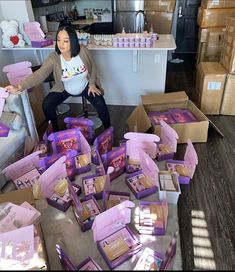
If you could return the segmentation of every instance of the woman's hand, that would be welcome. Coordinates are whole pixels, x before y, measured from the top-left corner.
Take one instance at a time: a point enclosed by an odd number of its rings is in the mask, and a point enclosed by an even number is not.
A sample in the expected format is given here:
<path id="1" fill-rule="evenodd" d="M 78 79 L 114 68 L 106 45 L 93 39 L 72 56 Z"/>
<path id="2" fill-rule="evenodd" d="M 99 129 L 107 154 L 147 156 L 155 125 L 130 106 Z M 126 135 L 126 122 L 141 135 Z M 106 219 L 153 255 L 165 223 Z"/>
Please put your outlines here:
<path id="1" fill-rule="evenodd" d="M 100 90 L 94 85 L 89 85 L 88 94 L 88 95 L 92 94 L 95 98 L 95 94 L 96 95 L 100 96 L 101 94 Z"/>
<path id="2" fill-rule="evenodd" d="M 21 86 L 19 85 L 15 86 L 13 85 L 9 85 L 5 87 L 6 91 L 13 94 L 18 92 L 21 88 Z"/>

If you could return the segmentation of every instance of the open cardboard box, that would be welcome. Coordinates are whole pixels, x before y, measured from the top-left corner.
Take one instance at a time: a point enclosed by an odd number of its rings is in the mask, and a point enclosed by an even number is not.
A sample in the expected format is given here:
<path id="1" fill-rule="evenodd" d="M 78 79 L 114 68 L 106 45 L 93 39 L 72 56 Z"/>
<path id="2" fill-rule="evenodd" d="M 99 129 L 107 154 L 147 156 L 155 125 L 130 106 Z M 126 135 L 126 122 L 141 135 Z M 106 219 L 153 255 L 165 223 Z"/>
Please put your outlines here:
<path id="1" fill-rule="evenodd" d="M 160 135 L 160 125 L 152 125 L 147 114 L 148 112 L 153 111 L 164 111 L 175 108 L 186 109 L 190 110 L 194 115 L 197 118 L 198 122 L 186 123 L 179 123 L 170 125 L 177 133 L 179 137 L 178 143 L 187 143 L 188 138 L 193 142 L 207 142 L 209 122 L 210 122 L 208 118 L 199 110 L 189 98 L 184 91 L 179 92 L 145 95 L 141 96 L 142 104 L 138 105 L 134 110 L 127 120 L 129 131 L 145 132 L 150 129 L 152 133 Z"/>
<path id="2" fill-rule="evenodd" d="M 12 202 L 14 204 L 19 205 L 26 201 L 31 205 L 35 207 L 35 200 L 33 195 L 32 188 L 24 188 L 26 189 L 17 190 L 9 192 L 2 194 L 0 194 L 0 203 L 8 202 Z M 37 229 L 37 231 L 40 237 L 42 246 L 42 250 L 43 260 L 44 260 L 43 265 L 39 267 L 34 267 L 38 270 L 45 270 L 49 269 L 48 258 L 45 245 L 45 241 L 44 240 L 42 231 L 40 223 L 35 226 Z"/>

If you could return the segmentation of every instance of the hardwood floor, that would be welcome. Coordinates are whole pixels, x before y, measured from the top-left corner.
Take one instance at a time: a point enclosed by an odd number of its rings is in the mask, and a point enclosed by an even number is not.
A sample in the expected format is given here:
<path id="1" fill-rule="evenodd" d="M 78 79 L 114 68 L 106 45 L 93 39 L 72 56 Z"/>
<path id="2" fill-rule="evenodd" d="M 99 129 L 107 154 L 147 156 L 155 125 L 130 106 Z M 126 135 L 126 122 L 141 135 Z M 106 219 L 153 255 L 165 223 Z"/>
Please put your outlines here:
<path id="1" fill-rule="evenodd" d="M 235 174 L 235 116 L 208 116 L 218 127 L 224 134 L 223 139 L 211 127 L 209 130 L 208 142 L 194 144 L 196 150 L 199 158 L 199 162 L 192 180 L 190 184 L 181 186 L 182 191 L 178 205 L 178 212 L 180 229 L 182 260 L 183 270 L 235 270 L 235 182 L 234 178 Z M 196 70 L 193 61 L 192 56 L 185 56 L 184 63 L 176 64 L 168 63 L 166 83 L 166 92 L 179 91 L 185 90 L 190 98 L 193 91 L 194 91 Z M 135 107 L 117 106 L 109 106 L 111 121 L 115 131 L 115 144 L 117 146 L 124 133 L 128 131 L 126 120 Z M 177 158 L 182 160 L 186 146 L 182 144 L 178 145 Z M 81 111 L 81 106 L 77 104 L 71 104 L 71 115 Z M 60 116 L 61 121 L 64 116 Z"/>

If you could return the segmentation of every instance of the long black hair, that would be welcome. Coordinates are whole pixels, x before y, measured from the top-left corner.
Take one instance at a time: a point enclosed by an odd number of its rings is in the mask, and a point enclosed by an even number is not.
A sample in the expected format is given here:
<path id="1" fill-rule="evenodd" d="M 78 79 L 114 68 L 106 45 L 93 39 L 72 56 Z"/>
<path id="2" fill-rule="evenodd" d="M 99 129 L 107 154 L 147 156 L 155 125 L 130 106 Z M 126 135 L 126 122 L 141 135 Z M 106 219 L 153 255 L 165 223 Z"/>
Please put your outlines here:
<path id="1" fill-rule="evenodd" d="M 80 47 L 78 39 L 76 32 L 72 26 L 61 26 L 58 30 L 56 34 L 56 41 L 55 50 L 57 54 L 61 54 L 60 50 L 59 49 L 57 44 L 58 34 L 59 32 L 64 30 L 65 31 L 67 32 L 69 37 L 71 48 L 71 57 L 76 57 L 79 53 L 80 51 Z"/>

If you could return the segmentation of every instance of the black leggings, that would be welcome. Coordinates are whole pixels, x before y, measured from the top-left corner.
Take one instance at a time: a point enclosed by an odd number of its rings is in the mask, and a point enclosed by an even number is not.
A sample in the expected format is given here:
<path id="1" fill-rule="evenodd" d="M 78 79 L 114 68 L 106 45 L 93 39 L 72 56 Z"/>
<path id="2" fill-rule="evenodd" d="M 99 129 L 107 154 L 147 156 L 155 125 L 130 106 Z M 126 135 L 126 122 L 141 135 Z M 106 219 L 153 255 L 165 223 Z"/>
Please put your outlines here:
<path id="1" fill-rule="evenodd" d="M 102 122 L 105 129 L 106 129 L 111 126 L 110 125 L 110 117 L 109 113 L 108 108 L 102 95 L 98 96 L 98 95 L 93 96 L 93 94 L 88 95 L 88 91 L 89 85 L 86 87 L 81 94 L 74 96 L 68 93 L 64 90 L 63 92 L 50 92 L 44 99 L 42 105 L 43 111 L 47 121 L 51 121 L 54 132 L 59 130 L 58 126 L 57 119 L 56 107 L 69 97 L 72 96 L 74 97 L 83 96 L 87 99 L 96 110 L 98 114 L 98 115 Z"/>

